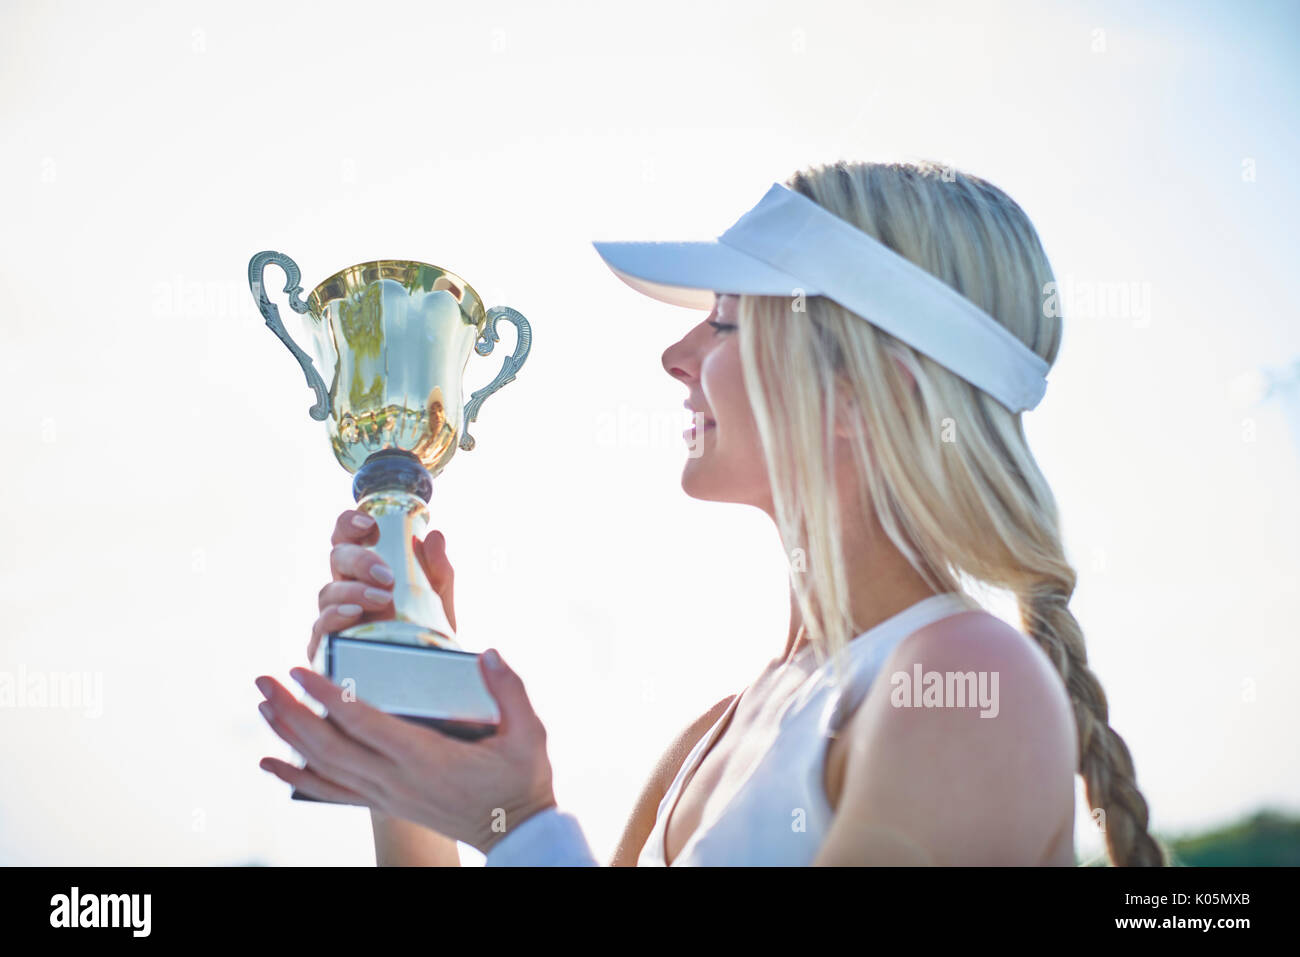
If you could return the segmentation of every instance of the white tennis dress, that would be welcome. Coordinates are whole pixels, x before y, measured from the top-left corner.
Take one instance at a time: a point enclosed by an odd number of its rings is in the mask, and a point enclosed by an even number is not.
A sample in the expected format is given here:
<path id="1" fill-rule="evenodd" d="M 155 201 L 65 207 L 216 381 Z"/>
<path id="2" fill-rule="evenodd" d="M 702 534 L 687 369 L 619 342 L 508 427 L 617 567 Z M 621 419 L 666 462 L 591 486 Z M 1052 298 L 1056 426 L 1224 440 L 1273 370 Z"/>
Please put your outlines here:
<path id="1" fill-rule="evenodd" d="M 884 662 L 900 641 L 932 622 L 978 607 L 960 593 L 950 592 L 929 596 L 853 639 L 845 650 L 849 689 L 845 701 L 836 687 L 831 661 L 824 662 L 792 695 L 766 750 L 721 812 L 701 822 L 673 861 L 673 865 L 734 866 L 805 866 L 811 864 L 823 842 L 833 815 L 823 785 L 829 736 L 861 702 Z M 638 859 L 638 866 L 665 865 L 665 823 L 684 785 L 731 716 L 739 699 L 739 694 L 688 755 L 658 807 L 655 825 Z"/>

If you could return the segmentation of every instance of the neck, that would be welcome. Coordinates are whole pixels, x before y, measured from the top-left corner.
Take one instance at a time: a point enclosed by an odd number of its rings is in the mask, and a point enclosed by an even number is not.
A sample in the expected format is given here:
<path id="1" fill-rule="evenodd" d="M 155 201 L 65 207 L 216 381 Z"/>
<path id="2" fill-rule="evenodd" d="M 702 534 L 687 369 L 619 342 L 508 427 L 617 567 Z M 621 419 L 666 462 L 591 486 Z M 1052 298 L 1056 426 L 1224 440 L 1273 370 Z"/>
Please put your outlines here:
<path id="1" fill-rule="evenodd" d="M 849 527 L 862 530 L 856 534 L 846 532 L 844 542 L 846 579 L 850 594 L 850 609 L 853 625 L 852 637 L 856 637 L 922 600 L 936 593 L 911 566 L 903 555 L 886 535 L 873 514 L 867 523 L 845 523 Z M 790 592 L 790 622 L 781 660 L 787 660 L 808 645 L 808 636 L 804 633 L 802 617 L 792 584 Z"/>

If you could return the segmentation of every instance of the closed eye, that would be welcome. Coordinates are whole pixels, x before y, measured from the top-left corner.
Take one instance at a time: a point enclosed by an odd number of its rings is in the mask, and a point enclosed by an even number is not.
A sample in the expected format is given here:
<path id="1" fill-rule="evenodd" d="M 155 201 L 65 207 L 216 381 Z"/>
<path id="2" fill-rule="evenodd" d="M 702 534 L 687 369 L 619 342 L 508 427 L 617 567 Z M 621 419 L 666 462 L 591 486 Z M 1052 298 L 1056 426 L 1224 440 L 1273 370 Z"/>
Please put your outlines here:
<path id="1" fill-rule="evenodd" d="M 708 323 L 717 332 L 732 331 L 738 328 L 736 324 L 724 323 L 710 320 Z"/>

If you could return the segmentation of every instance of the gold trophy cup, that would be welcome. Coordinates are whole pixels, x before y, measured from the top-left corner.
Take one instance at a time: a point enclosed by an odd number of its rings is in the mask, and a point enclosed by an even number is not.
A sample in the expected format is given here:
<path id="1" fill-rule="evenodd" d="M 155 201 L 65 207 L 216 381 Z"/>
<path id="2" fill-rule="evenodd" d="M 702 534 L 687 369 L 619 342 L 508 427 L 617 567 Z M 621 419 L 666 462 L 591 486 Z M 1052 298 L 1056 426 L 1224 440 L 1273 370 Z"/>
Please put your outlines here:
<path id="1" fill-rule="evenodd" d="M 433 479 L 447 466 L 458 447 L 468 451 L 476 444 L 467 430 L 486 398 L 513 379 L 529 353 L 532 332 L 526 318 L 506 306 L 487 308 L 471 286 L 449 270 L 422 262 L 383 260 L 353 265 L 325 279 L 302 300 L 299 267 L 286 255 L 267 250 L 251 257 L 249 286 L 266 322 L 299 362 L 318 401 L 309 411 L 313 419 L 325 421 L 336 460 L 353 476 L 353 493 L 358 509 L 376 519 L 380 540 L 371 548 L 394 573 L 392 619 L 365 623 L 325 636 L 312 665 L 337 684 L 350 680 L 358 698 L 382 710 L 469 740 L 494 733 L 500 713 L 478 672 L 477 655 L 463 650 L 411 547 L 412 535 L 425 535 Z M 290 338 L 264 288 L 263 273 L 272 263 L 283 269 L 290 308 L 306 317 L 320 365 L 332 377 L 328 388 L 307 354 Z M 462 402 L 462 379 L 471 351 L 486 357 L 498 341 L 496 326 L 502 319 L 517 327 L 517 344 L 495 379 Z"/>

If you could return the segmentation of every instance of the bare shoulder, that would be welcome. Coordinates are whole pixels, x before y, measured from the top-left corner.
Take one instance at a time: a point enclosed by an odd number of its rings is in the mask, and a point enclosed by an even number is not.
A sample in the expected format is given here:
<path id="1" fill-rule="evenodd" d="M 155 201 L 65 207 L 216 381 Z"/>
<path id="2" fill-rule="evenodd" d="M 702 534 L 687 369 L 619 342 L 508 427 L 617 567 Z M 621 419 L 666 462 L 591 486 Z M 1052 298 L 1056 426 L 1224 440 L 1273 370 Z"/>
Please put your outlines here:
<path id="1" fill-rule="evenodd" d="M 655 802 L 656 806 L 673 781 L 690 752 L 710 728 L 717 723 L 736 696 L 732 694 L 723 698 L 684 728 L 670 743 L 654 769 L 652 780 L 655 784 L 659 795 Z"/>
<path id="2" fill-rule="evenodd" d="M 945 675 L 987 675 L 990 687 L 996 678 L 998 690 L 1012 692 L 1010 716 L 1017 718 L 1033 715 L 1036 719 L 1068 724 L 1073 739 L 1072 707 L 1061 676 L 1043 649 L 1032 639 L 996 616 L 983 611 L 971 611 L 945 618 L 920 629 L 900 642 L 882 668 L 880 677 L 893 680 L 899 672 L 908 671 L 914 678 L 918 664 L 923 676 L 930 671 Z M 882 689 L 879 683 L 873 687 L 873 693 Z"/>
<path id="3" fill-rule="evenodd" d="M 612 866 L 634 866 L 655 823 L 660 802 L 691 751 L 704 735 L 721 717 L 736 696 L 732 694 L 723 698 L 680 731 L 671 741 L 656 764 L 638 797 L 628 822 L 615 850 Z"/>
<path id="4" fill-rule="evenodd" d="M 1047 655 L 1027 636 L 989 613 L 974 611 L 952 616 L 923 628 L 899 642 L 875 678 L 870 691 L 846 726 L 846 768 L 836 823 L 841 853 L 877 846 L 883 833 L 904 849 L 907 862 L 949 864 L 1036 864 L 1072 818 L 1076 744 L 1072 709 L 1064 685 Z M 865 834 L 862 821 L 872 821 L 877 833 Z"/>

